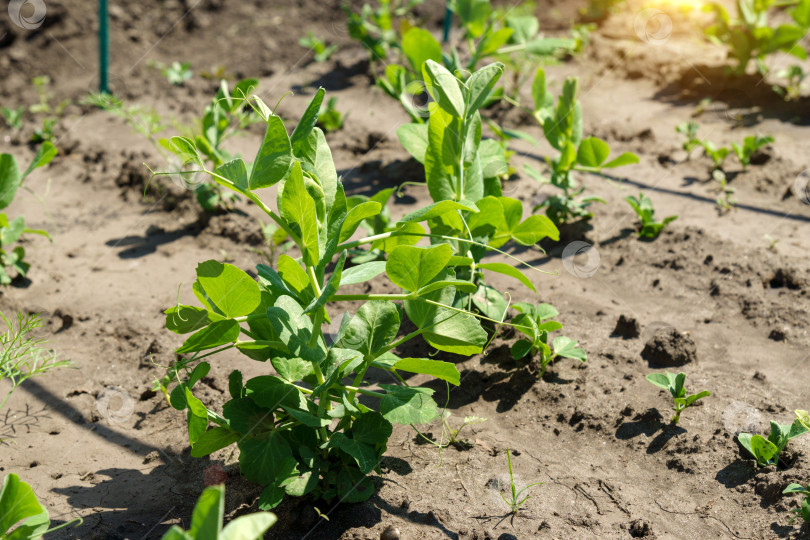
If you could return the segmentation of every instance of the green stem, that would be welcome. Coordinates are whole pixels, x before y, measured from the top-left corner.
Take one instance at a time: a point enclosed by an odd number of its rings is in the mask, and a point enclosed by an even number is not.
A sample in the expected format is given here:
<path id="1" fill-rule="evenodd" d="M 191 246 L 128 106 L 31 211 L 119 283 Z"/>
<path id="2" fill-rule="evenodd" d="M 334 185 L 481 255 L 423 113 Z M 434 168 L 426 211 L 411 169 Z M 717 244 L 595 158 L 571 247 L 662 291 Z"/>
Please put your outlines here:
<path id="1" fill-rule="evenodd" d="M 333 301 L 381 300 L 407 300 L 416 298 L 413 294 L 367 294 L 345 295 L 334 295 L 331 300 Z"/>

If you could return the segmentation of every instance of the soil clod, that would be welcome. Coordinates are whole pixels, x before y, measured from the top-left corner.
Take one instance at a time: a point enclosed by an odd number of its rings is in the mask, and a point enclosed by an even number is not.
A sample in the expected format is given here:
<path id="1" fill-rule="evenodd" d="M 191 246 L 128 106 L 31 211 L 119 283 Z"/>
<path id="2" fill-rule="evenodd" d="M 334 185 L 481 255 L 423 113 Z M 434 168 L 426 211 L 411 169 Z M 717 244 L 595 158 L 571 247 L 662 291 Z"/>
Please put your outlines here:
<path id="1" fill-rule="evenodd" d="M 651 367 L 667 367 L 680 366 L 697 361 L 697 347 L 692 337 L 687 334 L 679 332 L 673 327 L 659 329 L 647 343 L 642 351 L 641 355 L 644 360 L 648 361 Z"/>

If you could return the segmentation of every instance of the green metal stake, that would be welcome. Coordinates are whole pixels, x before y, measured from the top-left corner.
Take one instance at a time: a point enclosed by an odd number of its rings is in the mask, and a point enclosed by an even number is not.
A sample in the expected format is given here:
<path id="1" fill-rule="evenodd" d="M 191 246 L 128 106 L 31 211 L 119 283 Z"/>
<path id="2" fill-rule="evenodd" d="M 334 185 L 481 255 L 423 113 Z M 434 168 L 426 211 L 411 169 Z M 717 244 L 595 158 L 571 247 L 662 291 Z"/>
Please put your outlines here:
<path id="1" fill-rule="evenodd" d="M 453 14 L 452 10 L 450 8 L 450 0 L 447 0 L 445 14 L 443 22 L 443 42 L 446 43 L 448 42 L 450 32 L 452 24 Z"/>
<path id="2" fill-rule="evenodd" d="M 99 33 L 98 37 L 99 41 L 99 93 L 109 93 L 108 79 L 109 67 L 109 34 L 107 0 L 99 0 Z"/>

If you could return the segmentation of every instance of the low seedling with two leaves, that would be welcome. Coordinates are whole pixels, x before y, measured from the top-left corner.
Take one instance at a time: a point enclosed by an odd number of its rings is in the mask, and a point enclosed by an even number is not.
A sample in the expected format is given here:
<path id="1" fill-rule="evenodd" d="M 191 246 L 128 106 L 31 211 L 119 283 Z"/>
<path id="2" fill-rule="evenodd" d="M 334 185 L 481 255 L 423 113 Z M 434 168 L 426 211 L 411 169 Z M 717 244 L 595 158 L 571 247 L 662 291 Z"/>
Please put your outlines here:
<path id="1" fill-rule="evenodd" d="M 563 328 L 562 324 L 552 319 L 560 314 L 554 307 L 546 303 L 535 305 L 524 303 L 515 303 L 512 307 L 521 313 L 511 319 L 511 325 L 530 339 L 520 339 L 511 348 L 512 357 L 516 360 L 529 356 L 536 369 L 537 377 L 541 378 L 545 373 L 548 365 L 559 357 L 574 359 L 585 362 L 587 358 L 586 352 L 578 346 L 577 341 L 565 336 L 557 336 L 549 344 L 549 333 Z"/>
<path id="2" fill-rule="evenodd" d="M 778 465 L 780 455 L 790 440 L 810 432 L 808 428 L 799 417 L 792 424 L 782 425 L 774 421 L 770 422 L 771 429 L 767 439 L 759 434 L 739 433 L 738 438 L 739 443 L 756 459 L 758 466 L 763 467 L 769 465 Z"/>
<path id="3" fill-rule="evenodd" d="M 681 373 L 676 374 L 668 372 L 663 374 L 657 373 L 647 374 L 646 380 L 656 386 L 665 390 L 669 391 L 674 401 L 674 407 L 675 415 L 671 418 L 671 423 L 675 424 L 679 423 L 681 413 L 687 408 L 693 405 L 697 401 L 710 395 L 710 391 L 703 391 L 696 394 L 687 395 L 687 392 L 684 386 L 687 374 Z"/>
<path id="4" fill-rule="evenodd" d="M 552 173 L 548 179 L 528 164 L 524 170 L 541 184 L 549 184 L 562 191 L 547 197 L 534 211 L 544 210 L 549 218 L 558 225 L 574 221 L 589 219 L 593 215 L 587 208 L 594 202 L 606 203 L 602 198 L 582 195 L 586 189 L 575 180 L 573 172 L 599 173 L 603 170 L 638 163 L 638 158 L 635 154 L 626 152 L 611 160 L 609 143 L 595 137 L 583 138 L 582 111 L 577 99 L 578 79 L 568 78 L 564 83 L 562 92 L 555 107 L 553 95 L 547 90 L 545 72 L 538 68 L 532 87 L 535 117 L 542 127 L 547 141 L 559 154 L 556 158 L 547 157 L 546 161 Z"/>
<path id="5" fill-rule="evenodd" d="M 8 286 L 16 276 L 25 277 L 30 267 L 29 263 L 25 262 L 25 249 L 18 245 L 12 248 L 24 234 L 38 234 L 52 240 L 48 233 L 43 230 L 26 228 L 23 215 L 10 221 L 6 213 L 0 213 L 0 284 Z M 40 147 L 33 160 L 25 170 L 21 171 L 15 157 L 10 154 L 0 154 L 0 211 L 10 205 L 27 176 L 34 170 L 49 164 L 57 154 L 57 150 L 51 143 L 46 141 Z"/>
<path id="6" fill-rule="evenodd" d="M 633 209 L 637 215 L 640 226 L 638 232 L 639 238 L 653 239 L 657 238 L 661 231 L 671 222 L 677 219 L 678 215 L 669 216 L 660 222 L 655 221 L 655 211 L 651 199 L 642 193 L 641 193 L 638 198 L 631 196 L 626 197 L 625 200 Z"/>

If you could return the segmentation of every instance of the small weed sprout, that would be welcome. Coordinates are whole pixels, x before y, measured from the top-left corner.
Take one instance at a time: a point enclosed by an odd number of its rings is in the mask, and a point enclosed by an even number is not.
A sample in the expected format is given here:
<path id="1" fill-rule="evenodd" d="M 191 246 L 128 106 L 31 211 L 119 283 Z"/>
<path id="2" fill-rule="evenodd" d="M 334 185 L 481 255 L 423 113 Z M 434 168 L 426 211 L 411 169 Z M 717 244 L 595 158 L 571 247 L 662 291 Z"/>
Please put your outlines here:
<path id="1" fill-rule="evenodd" d="M 800 516 L 804 522 L 810 524 L 810 485 L 804 488 L 801 484 L 795 483 L 791 483 L 783 490 L 782 494 L 799 494 L 803 496 L 800 507 L 790 510 L 798 514 L 790 519 L 790 524 L 793 525 Z"/>
<path id="2" fill-rule="evenodd" d="M 181 86 L 185 81 L 190 80 L 193 76 L 193 72 L 191 69 L 190 63 L 186 62 L 180 62 L 174 61 L 171 65 L 162 67 L 160 70 L 162 75 L 167 79 L 170 84 L 177 86 Z"/>
<path id="3" fill-rule="evenodd" d="M 29 314 L 17 313 L 16 323 L 0 312 L 0 317 L 5 322 L 7 329 L 0 337 L 0 381 L 7 380 L 11 386 L 0 403 L 0 409 L 5 405 L 14 390 L 26 380 L 32 377 L 44 374 L 53 369 L 70 365 L 70 360 L 58 360 L 54 352 L 43 347 L 46 341 L 30 336 L 30 333 L 43 326 L 39 314 Z"/>
<path id="4" fill-rule="evenodd" d="M 641 193 L 638 198 L 631 196 L 626 197 L 625 200 L 633 209 L 637 215 L 640 225 L 638 233 L 639 238 L 656 239 L 665 226 L 679 217 L 676 215 L 666 217 L 662 222 L 655 221 L 653 204 L 650 198 Z"/>
<path id="5" fill-rule="evenodd" d="M 698 400 L 710 395 L 710 391 L 703 391 L 696 394 L 688 395 L 684 386 L 686 375 L 683 373 L 674 374 L 666 371 L 665 374 L 653 373 L 646 376 L 646 380 L 656 386 L 670 392 L 674 400 L 674 407 L 675 415 L 671 418 L 671 423 L 676 424 L 679 422 L 681 413 L 688 407 L 693 405 Z"/>
<path id="6" fill-rule="evenodd" d="M 466 416 L 461 424 L 457 429 L 453 429 L 449 421 L 452 415 L 449 411 L 444 410 L 442 414 L 442 431 L 441 438 L 438 442 L 418 431 L 417 432 L 422 438 L 431 444 L 441 449 L 447 448 L 451 446 L 458 446 L 467 445 L 471 447 L 472 445 L 460 438 L 460 433 L 465 427 L 484 422 L 488 419 L 475 416 Z"/>
<path id="7" fill-rule="evenodd" d="M 81 104 L 94 106 L 111 113 L 121 118 L 136 132 L 148 139 L 154 146 L 158 146 L 157 137 L 166 127 L 162 122 L 161 116 L 153 109 L 147 109 L 139 105 L 128 105 L 120 98 L 112 94 L 104 93 L 91 93 L 82 100 Z"/>
<path id="8" fill-rule="evenodd" d="M 512 515 L 516 514 L 527 500 L 532 496 L 528 495 L 521 499 L 523 493 L 530 488 L 534 486 L 543 485 L 542 481 L 529 484 L 519 490 L 517 488 L 514 480 L 513 471 L 511 463 L 511 451 L 507 447 L 507 459 L 510 482 L 511 494 L 510 498 L 505 497 L 502 493 L 499 493 L 501 497 L 508 506 Z"/>
<path id="9" fill-rule="evenodd" d="M 338 45 L 327 45 L 325 41 L 315 36 L 310 30 L 307 35 L 299 39 L 299 45 L 305 48 L 313 50 L 315 62 L 326 62 L 338 49 Z"/>
<path id="10" fill-rule="evenodd" d="M 740 433 L 737 438 L 740 443 L 756 460 L 758 465 L 762 467 L 769 465 L 778 465 L 780 455 L 790 440 L 810 432 L 799 416 L 792 424 L 782 425 L 774 421 L 770 421 L 771 429 L 767 439 L 758 434 Z"/>

